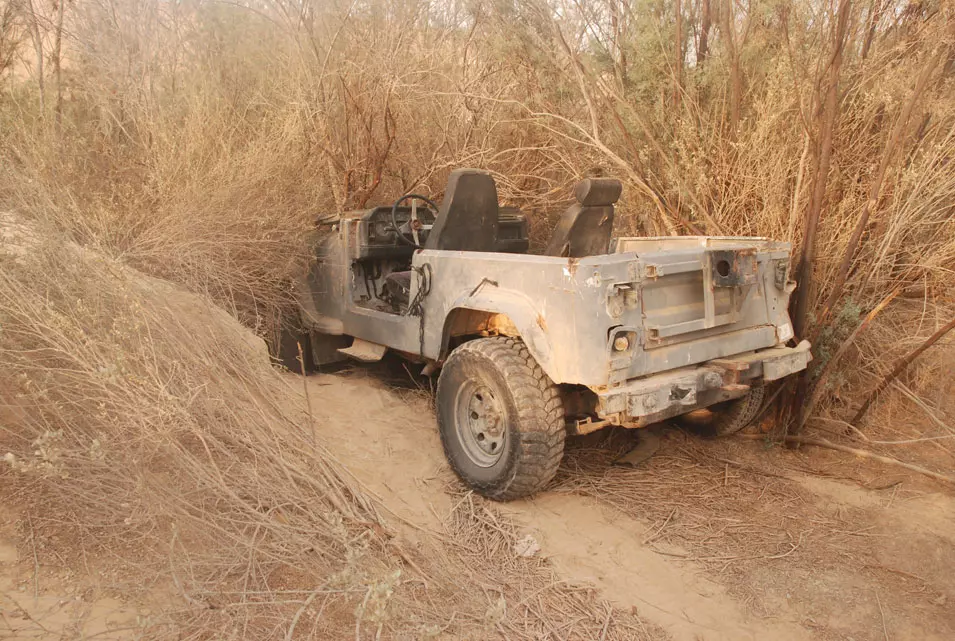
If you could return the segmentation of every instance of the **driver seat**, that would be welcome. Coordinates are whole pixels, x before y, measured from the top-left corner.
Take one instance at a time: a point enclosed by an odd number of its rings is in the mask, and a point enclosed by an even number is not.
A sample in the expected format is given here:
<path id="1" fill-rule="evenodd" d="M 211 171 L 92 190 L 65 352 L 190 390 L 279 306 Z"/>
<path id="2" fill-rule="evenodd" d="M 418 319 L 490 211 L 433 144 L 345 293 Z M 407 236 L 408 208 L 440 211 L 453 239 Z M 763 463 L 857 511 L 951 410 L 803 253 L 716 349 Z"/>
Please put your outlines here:
<path id="1" fill-rule="evenodd" d="M 499 207 L 496 186 L 490 173 L 475 169 L 457 169 L 450 174 L 445 191 L 444 197 L 432 228 L 424 245 L 425 249 L 460 251 L 493 252 L 496 248 L 499 214 Z"/>
<path id="2" fill-rule="evenodd" d="M 450 174 L 441 205 L 423 248 L 451 251 L 497 252 L 499 209 L 496 186 L 490 173 L 475 169 L 457 169 Z M 411 271 L 399 271 L 388 274 L 384 281 L 384 291 L 394 306 L 402 309 L 408 306 L 411 283 Z"/>

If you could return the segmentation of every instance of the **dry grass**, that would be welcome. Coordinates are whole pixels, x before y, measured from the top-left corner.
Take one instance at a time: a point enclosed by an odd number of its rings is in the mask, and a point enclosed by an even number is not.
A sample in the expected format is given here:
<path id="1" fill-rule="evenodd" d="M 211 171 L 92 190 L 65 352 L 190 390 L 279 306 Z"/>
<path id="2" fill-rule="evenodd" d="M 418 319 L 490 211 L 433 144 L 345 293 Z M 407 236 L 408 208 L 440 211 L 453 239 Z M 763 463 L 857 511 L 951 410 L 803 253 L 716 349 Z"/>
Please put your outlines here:
<path id="1" fill-rule="evenodd" d="M 149 622 L 157 626 L 182 625 L 187 639 L 220 628 L 226 620 L 249 636 L 266 637 L 285 624 L 305 589 L 328 593 L 349 602 L 364 583 L 341 579 L 342 573 L 363 572 L 363 551 L 380 543 L 366 540 L 379 520 L 375 509 L 321 450 L 313 452 L 299 412 L 262 352 L 250 348 L 248 336 L 228 316 L 164 283 L 147 279 L 115 262 L 62 242 L 43 238 L 30 247 L 29 257 L 14 257 L 3 251 L 0 273 L 0 403 L 4 417 L 0 438 L 7 460 L 2 473 L 5 499 L 27 511 L 41 536 L 55 533 L 57 553 L 68 555 L 67 564 L 81 566 L 88 554 L 121 562 L 122 585 L 153 577 L 136 587 L 139 594 L 173 592 L 175 601 L 187 603 L 185 620 Z M 316 578 L 306 586 L 295 585 L 290 596 L 281 591 L 283 573 Z"/>

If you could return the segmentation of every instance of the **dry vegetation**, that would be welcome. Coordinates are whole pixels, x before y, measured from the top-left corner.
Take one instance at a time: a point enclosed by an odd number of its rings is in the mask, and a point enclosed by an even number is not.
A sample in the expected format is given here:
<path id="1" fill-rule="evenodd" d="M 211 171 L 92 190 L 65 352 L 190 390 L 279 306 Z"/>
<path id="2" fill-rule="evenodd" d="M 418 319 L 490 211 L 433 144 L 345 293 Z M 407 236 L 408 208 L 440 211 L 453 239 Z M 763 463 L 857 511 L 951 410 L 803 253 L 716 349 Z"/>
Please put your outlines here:
<path id="1" fill-rule="evenodd" d="M 43 534 L 53 533 L 53 548 L 80 564 L 87 554 L 117 556 L 125 561 L 119 584 L 151 577 L 139 590 L 178 590 L 190 603 L 208 606 L 234 592 L 245 602 L 263 601 L 273 574 L 289 566 L 328 580 L 321 588 L 333 593 L 358 588 L 333 579 L 360 533 L 377 520 L 374 508 L 350 489 L 341 472 L 320 451 L 317 455 L 287 401 L 287 390 L 272 372 L 265 352 L 252 349 L 232 320 L 160 281 L 153 281 L 113 262 L 64 243 L 43 241 L 29 245 L 30 257 L 0 257 L 3 345 L 0 355 L 0 402 L 8 467 L 4 474 L 4 495 L 32 512 L 31 524 Z M 249 607 L 258 626 L 268 625 L 269 618 Z M 248 626 L 249 616 L 244 612 L 228 624 Z"/>
<path id="2" fill-rule="evenodd" d="M 517 538 L 515 528 L 468 495 L 448 512 L 448 533 L 426 532 L 419 548 L 405 548 L 379 506 L 319 443 L 298 393 L 271 367 L 264 344 L 219 309 L 176 287 L 8 217 L 4 221 L 6 251 L 0 252 L 0 319 L 4 337 L 0 354 L 0 442 L 6 455 L 1 477 L 4 503 L 23 511 L 22 534 L 60 566 L 88 576 L 83 589 L 117 594 L 155 608 L 132 628 L 155 638 L 339 638 L 362 633 L 390 638 L 480 637 L 496 629 L 512 638 L 536 639 L 546 625 L 581 638 L 592 638 L 613 610 L 588 589 L 562 585 L 539 558 L 522 559 L 511 552 Z M 653 638 L 634 614 L 618 612 L 606 638 Z M 0 592 L 0 611 L 18 612 Z M 44 583 L 57 577 L 37 571 L 32 581 Z"/>
<path id="3" fill-rule="evenodd" d="M 513 535 L 468 498 L 451 517 L 449 558 L 398 552 L 376 507 L 300 426 L 308 422 L 293 395 L 237 330 L 201 301 L 211 300 L 263 336 L 289 298 L 286 283 L 307 257 L 310 222 L 323 211 L 386 202 L 409 190 L 438 194 L 451 167 L 476 166 L 494 171 L 502 198 L 530 212 L 537 244 L 542 244 L 576 177 L 612 173 L 626 182 L 619 224 L 622 233 L 766 235 L 793 240 L 801 268 L 796 327 L 815 342 L 815 376 L 792 394 L 813 398 L 810 427 L 838 431 L 896 363 L 955 316 L 955 20 L 950 3 L 893 0 L 764 2 L 602 0 L 595 2 L 260 1 L 168 3 L 151 0 L 0 0 L 0 207 L 25 223 L 27 239 L 0 235 L 0 453 L 12 453 L 0 471 L 0 496 L 62 539 L 48 544 L 79 567 L 88 553 L 116 557 L 129 573 L 117 586 L 155 577 L 140 590 L 175 594 L 184 607 L 150 622 L 154 633 L 196 638 L 226 629 L 250 638 L 357 633 L 354 622 L 401 637 L 453 634 L 474 625 L 489 626 L 513 638 L 535 638 L 547 624 L 579 638 L 608 637 L 653 636 L 630 614 L 611 615 L 591 594 L 561 593 L 537 561 L 492 562 Z M 883 439 L 952 437 L 938 380 L 946 370 L 932 350 L 907 368 L 856 428 L 877 428 Z M 485 587 L 523 576 L 516 593 L 467 593 L 455 568 L 481 564 Z M 882 420 L 909 413 L 927 414 L 927 428 L 887 435 Z M 953 467 L 951 440 L 919 444 L 935 470 Z M 525 602 L 544 594 L 539 606 L 500 613 L 488 604 Z M 435 593 L 457 601 L 456 618 L 430 600 Z M 197 299 L 138 273 L 175 282 Z M 773 541 L 759 548 L 767 554 L 786 552 Z M 331 614 L 315 629 L 319 607 Z"/>
<path id="4" fill-rule="evenodd" d="M 312 219 L 321 212 L 387 201 L 410 190 L 438 194 L 451 167 L 478 166 L 494 171 L 504 199 L 529 211 L 540 244 L 576 177 L 597 172 L 620 176 L 627 183 L 619 226 L 624 233 L 758 234 L 794 240 L 801 284 L 794 311 L 799 334 L 816 339 L 817 372 L 877 304 L 898 287 L 900 294 L 837 362 L 820 409 L 844 409 L 876 385 L 891 363 L 953 317 L 952 282 L 955 262 L 952 73 L 955 62 L 952 8 L 945 2 L 737 3 L 712 2 L 478 3 L 355 2 L 161 3 L 144 0 L 38 4 L 28 0 L 4 0 L 0 36 L 1 191 L 8 207 L 55 224 L 78 242 L 211 296 L 262 333 L 286 299 L 285 282 L 307 253 L 304 241 Z"/>

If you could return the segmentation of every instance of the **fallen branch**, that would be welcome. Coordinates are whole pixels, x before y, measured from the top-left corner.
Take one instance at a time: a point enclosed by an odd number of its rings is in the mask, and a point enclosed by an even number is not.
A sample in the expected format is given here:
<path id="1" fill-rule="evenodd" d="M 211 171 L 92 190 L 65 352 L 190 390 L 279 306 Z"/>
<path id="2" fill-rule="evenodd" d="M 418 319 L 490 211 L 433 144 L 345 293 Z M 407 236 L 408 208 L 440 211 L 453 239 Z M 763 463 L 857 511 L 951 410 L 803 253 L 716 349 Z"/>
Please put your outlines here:
<path id="1" fill-rule="evenodd" d="M 955 318 L 939 329 L 917 348 L 901 359 L 896 366 L 870 394 L 862 406 L 851 420 L 850 423 L 857 424 L 880 393 L 912 363 L 918 356 L 937 342 L 950 331 L 955 327 Z"/>
<path id="2" fill-rule="evenodd" d="M 860 457 L 873 459 L 888 464 L 904 468 L 950 484 L 955 485 L 955 477 L 944 475 L 920 466 L 904 462 L 893 458 L 880 455 L 870 451 L 851 447 L 831 442 L 824 439 L 790 435 L 783 437 L 784 442 L 821 447 L 855 455 Z M 762 440 L 766 436 L 759 434 L 738 434 L 738 437 L 753 440 Z"/>

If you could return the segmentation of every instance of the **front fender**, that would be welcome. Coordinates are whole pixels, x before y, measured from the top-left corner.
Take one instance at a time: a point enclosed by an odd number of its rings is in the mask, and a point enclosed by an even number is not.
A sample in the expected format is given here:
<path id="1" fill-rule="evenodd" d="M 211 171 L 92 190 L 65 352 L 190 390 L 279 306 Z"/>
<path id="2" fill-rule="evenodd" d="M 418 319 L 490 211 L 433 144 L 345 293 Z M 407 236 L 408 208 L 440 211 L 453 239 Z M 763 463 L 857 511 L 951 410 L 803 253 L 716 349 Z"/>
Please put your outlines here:
<path id="1" fill-rule="evenodd" d="M 547 375 L 555 382 L 563 382 L 548 333 L 544 311 L 537 309 L 528 297 L 516 291 L 503 289 L 492 285 L 486 285 L 459 297 L 452 302 L 445 316 L 445 323 L 442 340 L 442 355 L 445 355 L 451 335 L 456 310 L 471 310 L 496 315 L 503 315 L 509 320 L 514 329 L 509 329 L 507 323 L 495 323 L 506 336 L 515 332 L 525 343 L 529 351 Z"/>

